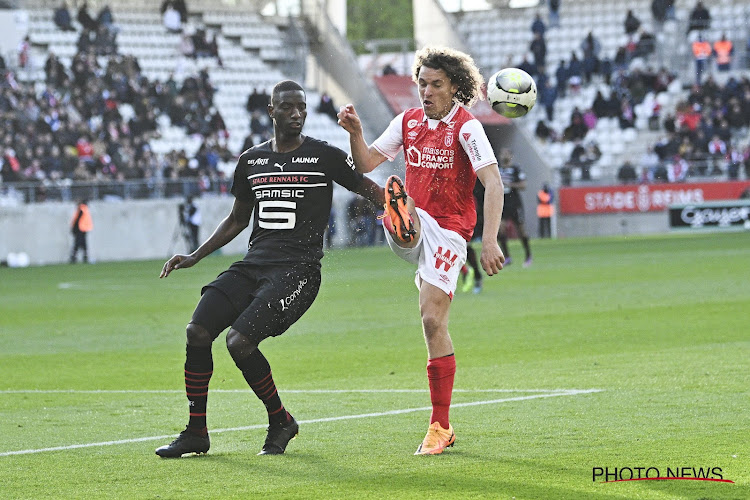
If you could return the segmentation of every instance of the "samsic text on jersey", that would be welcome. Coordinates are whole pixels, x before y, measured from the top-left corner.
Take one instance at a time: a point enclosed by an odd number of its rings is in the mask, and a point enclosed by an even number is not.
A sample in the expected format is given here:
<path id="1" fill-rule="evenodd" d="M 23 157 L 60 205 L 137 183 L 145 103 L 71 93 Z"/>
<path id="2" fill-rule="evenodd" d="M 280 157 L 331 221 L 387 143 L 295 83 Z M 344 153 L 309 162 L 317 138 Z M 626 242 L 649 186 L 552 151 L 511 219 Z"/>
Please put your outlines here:
<path id="1" fill-rule="evenodd" d="M 240 157 L 236 168 L 231 192 L 238 200 L 254 202 L 254 222 L 246 256 L 243 260 L 250 263 L 274 264 L 304 262 L 320 264 L 323 253 L 323 235 L 328 223 L 332 200 L 333 181 L 350 190 L 357 189 L 364 177 L 355 171 L 352 159 L 345 152 L 322 141 L 306 136 L 301 146 L 292 152 L 277 153 L 272 150 L 270 140 L 244 152 Z"/>

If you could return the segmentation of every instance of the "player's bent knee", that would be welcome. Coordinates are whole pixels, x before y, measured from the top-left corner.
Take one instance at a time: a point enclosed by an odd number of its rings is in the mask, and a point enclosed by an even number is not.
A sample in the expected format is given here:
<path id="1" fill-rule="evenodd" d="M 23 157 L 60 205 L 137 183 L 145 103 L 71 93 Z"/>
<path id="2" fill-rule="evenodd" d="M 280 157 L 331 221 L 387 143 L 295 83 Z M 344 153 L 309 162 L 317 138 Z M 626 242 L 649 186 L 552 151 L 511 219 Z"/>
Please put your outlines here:
<path id="1" fill-rule="evenodd" d="M 200 325 L 193 323 L 189 323 L 186 328 L 187 344 L 194 346 L 210 346 L 213 340 L 207 329 Z"/>
<path id="2" fill-rule="evenodd" d="M 440 333 L 444 328 L 441 320 L 439 316 L 427 313 L 422 313 L 422 323 L 425 337 L 430 338 L 440 334 Z"/>
<path id="3" fill-rule="evenodd" d="M 236 362 L 246 358 L 248 356 L 257 348 L 257 345 L 247 337 L 235 329 L 230 329 L 226 337 L 226 342 L 228 350 L 234 361 Z"/>

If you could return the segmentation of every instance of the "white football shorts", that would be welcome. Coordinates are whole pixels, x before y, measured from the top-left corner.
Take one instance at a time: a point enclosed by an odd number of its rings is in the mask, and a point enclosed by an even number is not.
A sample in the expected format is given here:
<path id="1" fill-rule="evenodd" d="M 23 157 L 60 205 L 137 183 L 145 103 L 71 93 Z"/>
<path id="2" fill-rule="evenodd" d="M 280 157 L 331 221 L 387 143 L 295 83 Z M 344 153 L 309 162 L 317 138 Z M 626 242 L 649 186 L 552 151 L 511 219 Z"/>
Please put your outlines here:
<path id="1" fill-rule="evenodd" d="M 457 286 L 460 270 L 466 261 L 467 249 L 466 241 L 456 232 L 442 228 L 433 217 L 420 208 L 415 208 L 421 223 L 421 230 L 420 237 L 416 246 L 412 248 L 401 247 L 394 241 L 393 237 L 383 225 L 386 236 L 386 240 L 394 253 L 405 261 L 417 265 L 415 284 L 420 289 L 421 279 L 441 289 L 452 299 Z"/>

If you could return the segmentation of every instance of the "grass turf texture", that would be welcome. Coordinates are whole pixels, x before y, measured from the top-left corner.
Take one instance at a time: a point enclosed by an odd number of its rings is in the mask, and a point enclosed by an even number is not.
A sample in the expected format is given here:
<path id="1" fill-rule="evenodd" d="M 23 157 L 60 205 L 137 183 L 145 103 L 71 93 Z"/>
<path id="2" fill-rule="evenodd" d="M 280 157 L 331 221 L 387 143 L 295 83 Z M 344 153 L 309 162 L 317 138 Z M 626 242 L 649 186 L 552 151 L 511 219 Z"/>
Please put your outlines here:
<path id="1" fill-rule="evenodd" d="M 183 386 L 184 330 L 202 286 L 232 262 L 232 257 L 210 257 L 191 270 L 177 271 L 166 280 L 158 280 L 160 261 L 0 270 L 0 498 L 236 498 L 262 494 L 266 498 L 400 498 L 678 499 L 750 498 L 749 380 L 750 233 L 533 241 L 534 266 L 522 270 L 519 259 L 496 277 L 486 279 L 482 295 L 457 294 L 452 307 L 450 328 L 457 354 L 456 404 L 544 394 L 525 390 L 599 389 L 603 392 L 454 407 L 450 416 L 457 433 L 456 447 L 437 457 L 412 457 L 427 428 L 429 410 L 374 416 L 361 415 L 429 407 L 423 345 L 411 267 L 383 248 L 330 250 L 324 260 L 322 291 L 310 311 L 283 336 L 262 343 L 285 404 L 301 423 L 301 433 L 281 457 L 257 457 L 265 434 L 265 412 L 230 359 L 221 336 L 215 344 L 208 422 L 214 432 L 208 456 L 162 461 L 152 451 L 185 427 L 187 408 Z M 657 467 L 664 476 L 668 467 L 718 467 L 735 484 L 695 481 L 592 482 L 593 467 Z M 6 453 L 119 440 L 124 443 L 15 455 Z M 412 390 L 416 392 L 304 392 L 319 389 Z M 350 419 L 326 421 L 329 417 L 358 416 Z M 523 253 L 512 241 L 514 258 Z"/>

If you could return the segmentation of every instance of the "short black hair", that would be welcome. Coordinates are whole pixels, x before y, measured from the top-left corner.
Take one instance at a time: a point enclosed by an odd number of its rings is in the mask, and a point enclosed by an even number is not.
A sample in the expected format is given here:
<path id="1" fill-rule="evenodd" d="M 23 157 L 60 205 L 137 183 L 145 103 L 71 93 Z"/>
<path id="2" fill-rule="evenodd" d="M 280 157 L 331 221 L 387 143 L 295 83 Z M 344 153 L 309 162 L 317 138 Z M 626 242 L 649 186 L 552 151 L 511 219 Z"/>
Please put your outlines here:
<path id="1" fill-rule="evenodd" d="M 284 80 L 279 82 L 273 87 L 272 94 L 272 102 L 277 101 L 281 92 L 288 91 L 301 91 L 305 93 L 304 89 L 296 82 L 291 80 Z"/>

